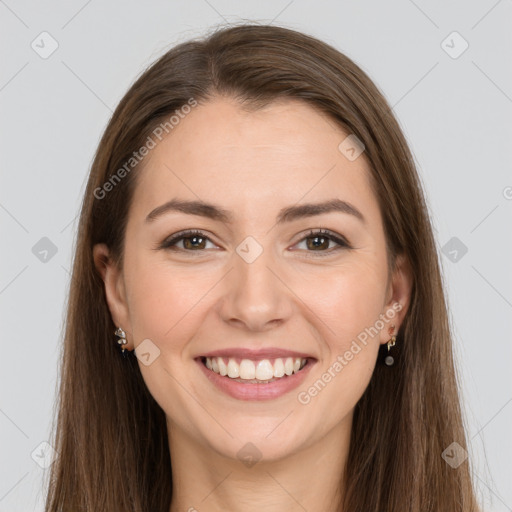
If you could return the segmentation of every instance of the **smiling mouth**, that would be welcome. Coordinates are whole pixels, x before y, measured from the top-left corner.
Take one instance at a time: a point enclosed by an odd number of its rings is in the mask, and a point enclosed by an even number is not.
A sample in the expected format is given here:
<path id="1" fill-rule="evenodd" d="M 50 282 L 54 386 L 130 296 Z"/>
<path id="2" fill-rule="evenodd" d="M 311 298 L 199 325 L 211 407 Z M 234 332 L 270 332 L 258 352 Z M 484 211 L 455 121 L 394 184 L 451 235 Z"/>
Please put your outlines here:
<path id="1" fill-rule="evenodd" d="M 218 357 L 200 357 L 199 359 L 206 368 L 219 375 L 234 381 L 249 384 L 265 384 L 284 379 L 303 370 L 305 366 L 310 363 L 310 358 L 292 357 L 256 360 Z"/>

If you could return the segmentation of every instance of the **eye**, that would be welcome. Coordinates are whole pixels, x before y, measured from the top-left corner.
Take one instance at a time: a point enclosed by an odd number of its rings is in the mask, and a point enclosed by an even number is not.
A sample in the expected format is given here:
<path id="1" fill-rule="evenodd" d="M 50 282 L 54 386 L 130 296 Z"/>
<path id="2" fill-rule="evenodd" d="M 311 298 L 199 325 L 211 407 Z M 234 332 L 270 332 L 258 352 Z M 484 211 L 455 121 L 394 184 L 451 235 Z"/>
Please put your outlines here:
<path id="1" fill-rule="evenodd" d="M 164 249 L 192 251 L 200 251 L 206 249 L 205 244 L 206 246 L 207 241 L 211 243 L 210 239 L 202 232 L 197 230 L 188 230 L 186 231 L 177 233 L 164 241 L 159 248 Z M 184 244 L 180 247 L 177 245 L 182 242 Z"/>
<path id="2" fill-rule="evenodd" d="M 338 250 L 351 248 L 350 244 L 343 237 L 328 230 L 321 230 L 311 230 L 296 246 L 305 242 L 306 246 L 306 252 L 315 252 L 317 256 L 329 255 Z M 165 240 L 158 248 L 190 252 L 200 252 L 207 249 L 206 244 L 210 243 L 215 246 L 204 232 L 197 230 L 187 230 L 175 234 Z M 181 242 L 182 246 L 178 246 Z"/>
<path id="3" fill-rule="evenodd" d="M 300 241 L 298 245 L 305 242 L 307 252 L 311 252 L 324 253 L 317 255 L 322 256 L 331 254 L 336 251 L 346 248 L 350 248 L 349 243 L 342 237 L 328 230 L 313 230 L 309 232 L 307 236 Z"/>

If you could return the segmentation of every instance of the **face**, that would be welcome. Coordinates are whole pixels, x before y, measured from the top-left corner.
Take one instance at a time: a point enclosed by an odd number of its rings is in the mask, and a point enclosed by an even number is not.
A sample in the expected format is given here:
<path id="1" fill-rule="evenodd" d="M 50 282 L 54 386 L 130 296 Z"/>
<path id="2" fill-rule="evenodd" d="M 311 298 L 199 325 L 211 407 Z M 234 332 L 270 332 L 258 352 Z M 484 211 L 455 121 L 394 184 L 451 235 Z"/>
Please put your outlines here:
<path id="1" fill-rule="evenodd" d="M 410 282 L 399 257 L 397 271 L 388 275 L 385 234 L 377 201 L 370 187 L 369 168 L 363 154 L 354 160 L 337 148 L 347 136 L 333 121 L 302 102 L 289 100 L 273 104 L 255 112 L 244 112 L 234 99 L 217 98 L 194 108 L 152 152 L 145 162 L 133 198 L 125 234 L 125 258 L 122 272 L 111 263 L 101 268 L 99 256 L 108 254 L 106 246 L 96 246 L 93 253 L 105 280 L 107 299 L 115 323 L 127 331 L 128 347 L 136 349 L 140 369 L 149 390 L 166 414 L 171 430 L 183 433 L 204 447 L 233 458 L 246 442 L 252 442 L 267 460 L 277 459 L 314 445 L 329 432 L 351 422 L 352 411 L 367 386 L 375 366 L 379 345 L 390 340 L 389 327 L 399 328 L 408 304 Z M 279 376 L 290 367 L 289 359 L 303 368 L 290 375 Z M 204 355 L 220 356 L 226 367 L 214 356 L 211 370 L 205 366 Z M 186 202 L 202 202 L 212 206 L 187 210 Z M 170 201 L 181 202 L 181 208 L 158 208 Z M 304 209 L 304 205 L 331 204 L 332 208 Z M 255 377 L 272 383 L 252 382 Z M 244 378 L 234 379 L 239 371 Z"/>

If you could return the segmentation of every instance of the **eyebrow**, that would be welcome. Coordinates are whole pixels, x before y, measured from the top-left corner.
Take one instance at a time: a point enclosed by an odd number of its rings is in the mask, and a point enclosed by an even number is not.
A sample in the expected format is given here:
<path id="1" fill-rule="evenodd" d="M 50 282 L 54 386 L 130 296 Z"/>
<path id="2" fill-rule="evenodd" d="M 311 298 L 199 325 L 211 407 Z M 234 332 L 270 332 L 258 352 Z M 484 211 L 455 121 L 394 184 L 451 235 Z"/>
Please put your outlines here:
<path id="1" fill-rule="evenodd" d="M 231 212 L 213 204 L 197 200 L 192 201 L 176 199 L 173 199 L 156 208 L 149 213 L 146 218 L 145 222 L 151 222 L 163 215 L 170 212 L 179 212 L 191 215 L 201 216 L 228 224 L 233 224 L 234 217 Z M 299 205 L 295 205 L 283 208 L 278 214 L 276 223 L 281 224 L 287 222 L 291 222 L 298 219 L 334 212 L 344 213 L 354 216 L 363 223 L 366 223 L 364 216 L 356 207 L 345 201 L 338 199 L 332 199 L 327 201 L 319 203 L 308 203 Z"/>

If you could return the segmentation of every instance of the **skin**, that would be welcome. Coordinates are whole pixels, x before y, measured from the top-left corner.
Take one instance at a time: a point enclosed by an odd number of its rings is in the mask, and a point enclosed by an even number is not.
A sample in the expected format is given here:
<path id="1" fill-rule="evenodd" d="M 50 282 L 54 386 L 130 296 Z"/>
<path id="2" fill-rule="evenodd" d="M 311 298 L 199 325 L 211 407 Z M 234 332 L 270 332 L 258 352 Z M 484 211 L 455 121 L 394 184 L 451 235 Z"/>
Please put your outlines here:
<path id="1" fill-rule="evenodd" d="M 393 324 L 397 333 L 409 305 L 412 280 L 408 263 L 399 256 L 394 274 L 388 274 L 384 230 L 377 200 L 370 188 L 368 164 L 363 155 L 351 162 L 337 148 L 346 135 L 334 122 L 308 105 L 296 100 L 279 101 L 255 112 L 244 112 L 234 99 L 218 97 L 196 107 L 147 157 L 133 198 L 126 230 L 124 266 L 121 272 L 108 258 L 108 249 L 103 243 L 94 247 L 94 259 L 105 283 L 106 297 L 114 322 L 126 331 L 129 350 L 149 338 L 161 353 L 150 365 L 138 364 L 149 390 L 166 414 L 173 473 L 173 500 L 169 511 L 273 510 L 335 511 L 343 492 L 339 484 L 348 452 L 353 410 L 368 384 L 377 360 L 379 345 L 389 341 L 388 327 Z M 207 380 L 193 358 L 209 351 L 232 347 L 282 347 L 311 354 L 317 360 L 302 386 L 276 399 L 258 402 L 238 400 L 222 393 Z M 299 402 L 296 395 L 307 389 L 350 348 L 354 338 L 400 302 L 401 310 L 365 345 L 307 405 Z M 178 212 L 169 212 L 149 223 L 144 220 L 150 211 L 173 198 L 211 202 L 233 213 L 233 224 Z M 364 215 L 365 223 L 348 213 L 332 212 L 275 225 L 280 208 L 298 204 L 319 202 L 339 197 L 355 206 Z M 188 229 L 202 230 L 207 237 L 186 246 L 183 238 L 173 249 L 154 249 L 172 234 Z M 351 247 L 332 251 L 336 243 L 323 241 L 316 251 L 309 230 L 327 229 L 346 238 Z M 247 263 L 235 250 L 248 235 L 256 239 L 264 251 L 253 263 Z M 261 459 L 251 467 L 244 465 L 236 454 L 249 441 L 261 452 Z"/>

